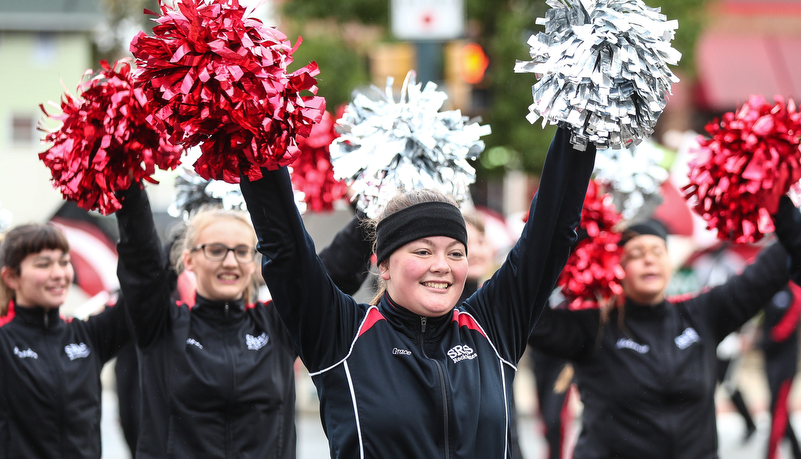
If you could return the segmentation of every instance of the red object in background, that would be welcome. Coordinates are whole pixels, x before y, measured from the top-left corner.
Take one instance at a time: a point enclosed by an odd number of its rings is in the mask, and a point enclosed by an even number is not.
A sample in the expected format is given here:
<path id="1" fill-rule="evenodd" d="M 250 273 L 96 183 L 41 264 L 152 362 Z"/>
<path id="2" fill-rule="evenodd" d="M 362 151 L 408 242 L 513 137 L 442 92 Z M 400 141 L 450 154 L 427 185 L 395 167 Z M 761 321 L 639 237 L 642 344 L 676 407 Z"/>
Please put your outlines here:
<path id="1" fill-rule="evenodd" d="M 75 282 L 90 298 L 104 291 L 113 292 L 119 288 L 119 283 L 116 276 L 117 258 L 116 246 L 113 241 L 95 225 L 88 221 L 65 218 L 56 216 L 51 220 L 63 230 L 70 244 L 70 256 L 75 272 Z"/>
<path id="2" fill-rule="evenodd" d="M 667 179 L 661 186 L 661 193 L 663 197 L 663 201 L 654 212 L 653 217 L 665 224 L 670 234 L 691 237 L 694 232 L 694 223 L 692 214 L 688 205 L 677 188 Z"/>

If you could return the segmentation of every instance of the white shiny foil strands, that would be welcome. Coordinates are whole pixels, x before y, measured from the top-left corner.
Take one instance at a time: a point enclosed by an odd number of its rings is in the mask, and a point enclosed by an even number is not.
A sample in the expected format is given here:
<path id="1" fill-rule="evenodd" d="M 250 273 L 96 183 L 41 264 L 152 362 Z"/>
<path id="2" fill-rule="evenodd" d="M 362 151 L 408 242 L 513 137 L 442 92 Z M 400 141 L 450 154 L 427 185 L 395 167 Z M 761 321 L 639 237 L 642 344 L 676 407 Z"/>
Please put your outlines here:
<path id="1" fill-rule="evenodd" d="M 606 187 L 606 191 L 612 196 L 614 206 L 629 225 L 648 219 L 662 202 L 661 185 L 669 178 L 669 173 L 661 164 L 664 159 L 664 151 L 652 141 L 648 140 L 628 149 L 605 149 L 597 151 L 594 173 L 595 179 Z"/>
<path id="2" fill-rule="evenodd" d="M 545 26 L 545 31 L 532 36 L 529 40 L 531 61 L 516 61 L 515 73 L 535 73 L 539 80 L 533 87 L 533 101 L 527 118 L 532 124 L 543 117 L 543 124 L 568 125 L 573 133 L 571 142 L 582 151 L 590 142 L 600 148 L 626 148 L 650 137 L 671 93 L 671 85 L 679 80 L 667 66 L 677 64 L 682 55 L 669 45 L 679 24 L 676 20 L 668 21 L 658 8 L 649 7 L 639 0 L 548 0 L 549 10 L 544 18 L 537 18 L 537 24 Z"/>
<path id="3" fill-rule="evenodd" d="M 448 96 L 429 81 L 423 89 L 415 80 L 415 73 L 410 71 L 403 84 L 399 101 L 395 101 L 392 89 L 392 79 L 388 81 L 385 93 L 376 90 L 378 98 L 372 99 L 364 94 L 357 94 L 337 123 L 337 130 L 341 135 L 329 146 L 335 178 L 345 181 L 352 188 L 357 206 L 370 218 L 377 217 L 390 199 L 403 190 L 431 188 L 452 196 L 457 201 L 472 205 L 468 186 L 475 181 L 475 170 L 466 160 L 475 158 L 485 149 L 480 137 L 491 133 L 490 127 L 464 117 L 459 110 L 439 112 Z"/>
<path id="4" fill-rule="evenodd" d="M 168 208 L 169 215 L 189 221 L 199 208 L 206 204 L 215 204 L 227 209 L 247 210 L 247 208 L 238 185 L 215 180 L 208 181 L 199 176 L 191 167 L 181 166 L 179 170 L 179 174 L 175 179 L 176 196 L 175 200 Z"/>

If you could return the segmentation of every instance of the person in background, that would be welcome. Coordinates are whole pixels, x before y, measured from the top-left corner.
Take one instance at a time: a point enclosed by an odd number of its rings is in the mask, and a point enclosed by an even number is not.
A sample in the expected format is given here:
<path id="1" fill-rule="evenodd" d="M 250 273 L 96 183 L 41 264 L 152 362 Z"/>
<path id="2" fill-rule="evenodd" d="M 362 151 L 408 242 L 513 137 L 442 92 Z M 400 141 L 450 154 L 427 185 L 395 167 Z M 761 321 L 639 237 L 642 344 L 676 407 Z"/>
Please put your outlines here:
<path id="1" fill-rule="evenodd" d="M 101 457 L 101 388 L 100 374 L 103 367 L 130 339 L 124 307 L 110 307 L 84 321 L 64 319 L 58 312 L 65 301 L 74 278 L 74 271 L 70 258 L 70 246 L 63 232 L 51 224 L 26 224 L 10 229 L 0 245 L 0 458 L 47 459 L 61 457 L 96 459 Z"/>
<path id="2" fill-rule="evenodd" d="M 684 458 L 717 459 L 717 436 L 714 397 L 717 380 L 714 370 L 717 344 L 756 314 L 766 301 L 787 284 L 791 274 L 801 280 L 801 215 L 786 195 L 773 218 L 780 243 L 767 247 L 753 264 L 746 267 L 740 275 L 730 277 L 725 283 L 694 296 L 667 299 L 665 293 L 672 271 L 666 242 L 667 232 L 663 223 L 653 220 L 634 225 L 624 232 L 620 265 L 624 273 L 622 284 L 624 304 L 611 309 L 571 311 L 545 308 L 528 342 L 541 351 L 570 360 L 574 366 L 577 384 L 583 405 L 581 432 L 574 451 L 574 458 Z"/>
<path id="3" fill-rule="evenodd" d="M 799 319 L 801 315 L 801 287 L 791 282 L 769 300 L 764 306 L 764 316 L 761 346 L 764 356 L 765 371 L 771 396 L 770 408 L 771 412 L 771 426 L 767 452 L 767 459 L 777 459 L 778 450 L 783 438 L 789 441 L 794 459 L 801 459 L 801 449 L 790 420 L 791 411 L 790 395 L 794 378 L 797 372 L 799 353 Z"/>

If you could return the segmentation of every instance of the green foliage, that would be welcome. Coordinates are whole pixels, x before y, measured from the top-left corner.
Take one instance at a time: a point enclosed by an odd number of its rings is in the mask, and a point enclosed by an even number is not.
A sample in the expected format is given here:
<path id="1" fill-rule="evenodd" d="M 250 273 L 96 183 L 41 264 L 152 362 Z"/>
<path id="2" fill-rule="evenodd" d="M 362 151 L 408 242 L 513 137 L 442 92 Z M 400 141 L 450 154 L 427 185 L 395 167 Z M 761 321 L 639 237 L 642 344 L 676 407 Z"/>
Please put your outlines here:
<path id="1" fill-rule="evenodd" d="M 490 67 L 480 88 L 488 93 L 489 105 L 481 113 L 484 122 L 491 125 L 493 133 L 485 138 L 487 146 L 485 159 L 476 164 L 479 176 L 488 177 L 501 174 L 508 168 L 522 169 L 531 173 L 539 173 L 555 129 L 552 125 L 542 129 L 540 120 L 532 126 L 525 118 L 531 103 L 531 86 L 537 82 L 533 74 L 514 74 L 513 69 L 515 60 L 529 60 L 527 38 L 543 29 L 534 23 L 537 17 L 544 17 L 548 7 L 544 0 L 464 0 L 470 39 L 480 42 L 490 56 Z M 315 27 L 309 26 L 304 36 L 304 43 L 296 54 L 298 63 L 315 58 L 322 68 L 320 94 L 326 96 L 331 108 L 333 100 L 347 102 L 351 91 L 366 80 L 365 65 L 358 65 L 356 61 L 367 62 L 360 52 L 352 51 L 334 36 L 323 36 L 318 39 L 309 35 Z M 312 19 L 330 19 L 340 23 L 357 22 L 387 27 L 389 22 L 389 0 L 342 0 L 334 3 L 329 0 L 289 0 L 284 5 L 283 14 L 301 25 Z M 706 0 L 645 0 L 650 7 L 660 6 L 668 19 L 677 19 L 680 24 L 672 45 L 683 54 L 678 70 L 686 76 L 694 76 L 694 47 L 703 25 Z M 333 87 L 325 86 L 332 83 L 326 75 L 336 75 Z M 359 73 L 351 78 L 350 72 Z"/>
<path id="2" fill-rule="evenodd" d="M 340 22 L 357 21 L 364 24 L 387 24 L 389 19 L 389 0 L 340 0 L 336 1 L 324 0 L 290 0 L 283 5 L 283 13 L 289 17 L 295 18 L 318 19 L 334 19 Z"/>
<path id="3" fill-rule="evenodd" d="M 314 33 L 313 27 L 300 28 L 299 35 L 303 36 L 303 41 L 293 55 L 294 61 L 289 70 L 293 70 L 306 65 L 314 60 L 320 68 L 320 74 L 316 77 L 318 82 L 318 95 L 325 97 L 327 110 L 332 113 L 336 113 L 336 109 L 341 105 L 350 102 L 353 90 L 367 84 L 369 80 L 366 57 L 351 47 L 334 31 L 327 34 Z"/>

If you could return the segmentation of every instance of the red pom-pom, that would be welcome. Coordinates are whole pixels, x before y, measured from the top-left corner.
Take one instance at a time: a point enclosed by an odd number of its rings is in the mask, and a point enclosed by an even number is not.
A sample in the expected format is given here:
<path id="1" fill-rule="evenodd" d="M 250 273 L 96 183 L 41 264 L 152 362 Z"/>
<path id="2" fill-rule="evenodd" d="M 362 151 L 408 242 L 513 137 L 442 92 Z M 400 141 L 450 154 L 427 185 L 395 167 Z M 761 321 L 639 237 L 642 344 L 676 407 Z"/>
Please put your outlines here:
<path id="1" fill-rule="evenodd" d="M 615 231 L 615 226 L 622 218 L 615 208 L 610 195 L 600 193 L 599 186 L 595 181 L 591 181 L 585 198 L 580 227 L 588 236 L 580 241 L 572 252 L 557 282 L 567 300 L 569 309 L 579 309 L 598 308 L 603 303 L 619 297 L 623 293 L 621 282 L 624 276 L 620 261 L 621 250 L 618 245 L 621 235 Z"/>
<path id="2" fill-rule="evenodd" d="M 300 138 L 298 142 L 301 154 L 292 167 L 292 183 L 297 190 L 304 193 L 304 201 L 312 212 L 333 211 L 333 203 L 346 195 L 347 187 L 344 182 L 335 179 L 330 158 L 329 146 L 338 135 L 335 130 L 335 119 L 326 111 L 320 122 L 314 126 L 308 138 Z"/>
<path id="3" fill-rule="evenodd" d="M 130 47 L 139 67 L 136 73 L 137 83 L 145 90 L 152 113 L 151 122 L 168 133 L 172 142 L 188 148 L 200 144 L 202 154 L 194 166 L 203 179 L 238 183 L 240 171 L 253 180 L 261 177 L 259 167 L 275 168 L 291 164 L 298 155 L 297 136 L 309 136 L 313 124 L 321 119 L 326 104 L 322 97 L 303 95 L 304 91 L 316 94 L 317 65 L 313 62 L 292 73 L 286 73 L 294 51 L 285 35 L 274 29 L 265 28 L 259 19 L 247 17 L 246 9 L 236 0 L 181 0 L 173 10 L 161 3 L 162 15 L 155 19 L 152 37 L 140 32 L 133 40 Z"/>
<path id="4" fill-rule="evenodd" d="M 708 229 L 718 229 L 718 238 L 739 243 L 755 242 L 774 230 L 771 215 L 777 212 L 779 199 L 801 178 L 801 151 L 799 145 L 801 134 L 801 115 L 791 99 L 785 104 L 783 97 L 775 96 L 775 105 L 770 105 L 760 96 L 753 96 L 736 112 L 725 113 L 720 120 L 715 119 L 705 127 L 712 139 L 699 137 L 700 148 L 695 159 L 690 163 L 689 182 L 683 189 L 685 199 L 691 202 L 693 209 L 707 221 Z"/>
<path id="5" fill-rule="evenodd" d="M 66 199 L 75 200 L 80 207 L 89 210 L 97 209 L 106 216 L 122 207 L 114 193 L 128 188 L 131 184 L 146 180 L 156 183 L 151 177 L 156 167 L 167 170 L 175 168 L 180 163 L 181 147 L 170 144 L 164 134 L 154 129 L 146 120 L 148 113 L 143 107 L 145 100 L 142 90 L 134 88 L 130 61 L 121 59 L 112 67 L 105 61 L 101 62 L 102 70 L 95 76 L 81 83 L 78 88 L 79 96 L 64 95 L 60 106 L 62 114 L 50 115 L 41 107 L 46 116 L 63 124 L 57 130 L 47 131 L 45 141 L 52 143 L 51 147 L 38 156 L 52 172 L 52 181 Z M 89 69 L 84 77 L 92 75 Z"/>

